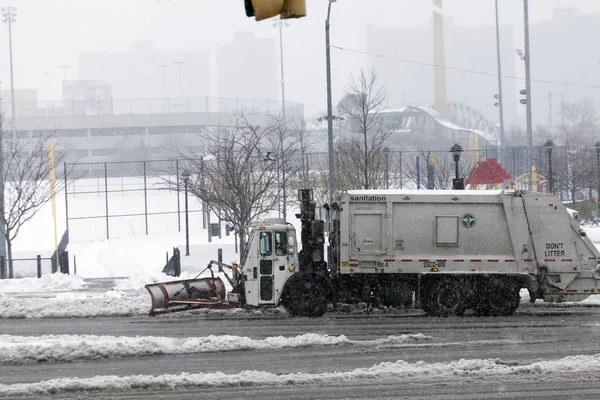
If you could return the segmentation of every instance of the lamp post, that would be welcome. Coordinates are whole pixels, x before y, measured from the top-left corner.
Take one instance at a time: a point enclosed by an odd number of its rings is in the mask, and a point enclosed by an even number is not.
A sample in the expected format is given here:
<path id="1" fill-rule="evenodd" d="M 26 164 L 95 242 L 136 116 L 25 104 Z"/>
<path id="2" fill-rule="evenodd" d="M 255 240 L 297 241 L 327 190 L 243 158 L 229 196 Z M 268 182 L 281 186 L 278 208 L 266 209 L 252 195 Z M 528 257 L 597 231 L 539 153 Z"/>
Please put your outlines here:
<path id="1" fill-rule="evenodd" d="M 455 163 L 455 177 L 453 180 L 453 190 L 464 190 L 464 182 L 463 178 L 459 178 L 459 162 L 461 154 L 463 151 L 462 147 L 457 143 L 451 147 L 450 152 L 452 153 L 453 159 Z"/>
<path id="2" fill-rule="evenodd" d="M 329 199 L 331 203 L 333 200 L 333 195 L 335 188 L 334 154 L 333 141 L 333 124 L 332 105 L 331 82 L 330 44 L 330 22 L 331 4 L 337 0 L 329 0 L 328 6 L 327 17 L 325 22 L 326 44 L 326 63 L 327 85 L 327 113 L 328 135 L 328 150 L 329 172 Z"/>
<path id="3" fill-rule="evenodd" d="M 548 153 L 549 171 L 549 193 L 554 193 L 553 179 L 552 166 L 552 153 L 554 144 L 552 140 L 550 139 L 545 142 L 544 146 L 546 149 Z"/>
<path id="4" fill-rule="evenodd" d="M 161 68 L 161 93 L 163 100 L 165 97 L 165 87 L 164 82 L 165 84 L 164 75 L 164 69 L 168 67 L 167 65 L 158 65 L 157 67 Z"/>
<path id="5" fill-rule="evenodd" d="M 186 251 L 185 255 L 188 256 L 190 255 L 189 244 L 189 219 L 188 196 L 188 190 L 190 175 L 189 171 L 184 170 L 182 176 L 184 183 L 184 187 L 185 221 L 185 227 L 186 247 Z"/>
<path id="6" fill-rule="evenodd" d="M 598 194 L 596 197 L 597 207 L 600 211 L 600 142 L 595 142 L 597 143 L 593 146 L 596 148 L 596 169 L 597 173 L 596 180 Z"/>
<path id="7" fill-rule="evenodd" d="M 186 61 L 174 61 L 173 64 L 177 65 L 178 73 L 178 77 L 179 95 L 183 98 L 182 94 L 181 77 L 181 65 L 186 63 L 184 62 Z"/>

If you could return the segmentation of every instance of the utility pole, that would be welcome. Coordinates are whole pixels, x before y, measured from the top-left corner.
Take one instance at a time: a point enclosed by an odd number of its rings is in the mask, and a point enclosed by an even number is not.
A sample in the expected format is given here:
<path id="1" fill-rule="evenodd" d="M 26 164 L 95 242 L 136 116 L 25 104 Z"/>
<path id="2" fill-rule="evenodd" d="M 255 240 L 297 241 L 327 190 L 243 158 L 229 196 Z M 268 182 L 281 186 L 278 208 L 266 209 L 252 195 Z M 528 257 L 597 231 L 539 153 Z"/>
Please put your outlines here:
<path id="1" fill-rule="evenodd" d="M 531 104 L 532 98 L 531 87 L 530 64 L 531 54 L 530 54 L 529 31 L 528 0 L 524 0 L 524 28 L 525 54 L 524 53 L 525 62 L 526 96 L 527 94 L 526 111 L 527 137 L 527 165 L 530 173 L 529 186 L 529 190 L 532 190 L 532 186 L 533 176 L 531 176 L 533 163 L 532 144 L 533 140 L 532 118 L 532 108 Z"/>
<path id="2" fill-rule="evenodd" d="M 502 165 L 503 159 L 503 149 L 506 145 L 505 140 L 504 124 L 503 115 L 503 106 L 502 85 L 501 64 L 500 41 L 499 19 L 498 8 L 498 0 L 495 0 L 496 31 L 497 57 L 498 83 L 498 96 L 499 118 L 500 129 L 499 148 L 499 160 Z"/>

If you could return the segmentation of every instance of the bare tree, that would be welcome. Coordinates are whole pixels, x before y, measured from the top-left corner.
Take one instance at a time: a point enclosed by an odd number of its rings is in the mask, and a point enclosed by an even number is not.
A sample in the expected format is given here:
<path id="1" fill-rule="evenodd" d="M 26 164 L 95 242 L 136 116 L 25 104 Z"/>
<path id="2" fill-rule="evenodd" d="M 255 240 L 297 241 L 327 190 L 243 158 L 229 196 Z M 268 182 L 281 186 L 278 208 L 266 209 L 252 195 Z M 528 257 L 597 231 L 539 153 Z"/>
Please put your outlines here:
<path id="1" fill-rule="evenodd" d="M 339 107 L 344 119 L 343 126 L 350 134 L 348 137 L 337 142 L 335 148 L 337 154 L 336 179 L 336 185 L 340 188 L 361 188 L 368 189 L 383 186 L 385 164 L 383 153 L 387 141 L 396 127 L 385 122 L 382 114 L 387 104 L 387 95 L 384 87 L 379 85 L 374 70 L 368 77 L 362 70 L 358 79 L 352 77 L 345 90 L 346 94 L 345 99 Z"/>
<path id="2" fill-rule="evenodd" d="M 287 217 L 287 208 L 290 201 L 296 201 L 294 189 L 299 189 L 306 177 L 308 173 L 307 155 L 311 146 L 313 143 L 312 132 L 307 125 L 306 120 L 296 118 L 285 120 L 279 117 L 271 117 L 271 124 L 275 128 L 273 133 L 270 138 L 270 147 L 276 149 L 276 155 L 274 158 L 277 171 L 277 196 L 280 200 L 278 206 L 279 211 L 285 220 Z"/>
<path id="3" fill-rule="evenodd" d="M 40 135 L 27 138 L 21 135 L 17 135 L 15 140 L 5 140 L 2 129 L 2 117 L 0 114 L 0 141 L 2 141 L 3 158 L 4 201 L 4 235 L 6 240 L 8 263 L 8 278 L 14 277 L 13 268 L 12 245 L 19 233 L 21 227 L 31 220 L 35 215 L 46 203 L 52 199 L 53 194 L 64 189 L 64 180 L 60 179 L 55 181 L 50 179 L 50 174 L 54 172 L 54 167 L 63 162 L 67 154 L 67 150 L 55 151 L 53 161 L 49 155 L 49 147 L 52 137 Z"/>
<path id="4" fill-rule="evenodd" d="M 245 247 L 248 226 L 276 208 L 277 202 L 275 186 L 277 182 L 277 172 L 273 158 L 268 157 L 272 154 L 277 154 L 277 149 L 273 147 L 271 139 L 278 129 L 276 124 L 261 126 L 252 125 L 244 115 L 236 115 L 235 125 L 228 127 L 222 127 L 215 131 L 207 132 L 203 138 L 206 153 L 202 155 L 186 153 L 178 150 L 179 155 L 186 161 L 190 176 L 190 191 L 224 221 L 232 224 L 237 233 L 242 252 Z"/>
<path id="5" fill-rule="evenodd" d="M 598 129 L 596 122 L 596 114 L 593 100 L 586 99 L 578 102 L 565 104 L 561 113 L 561 121 L 557 129 L 558 135 L 557 141 L 561 141 L 564 145 L 564 153 L 556 159 L 555 174 L 562 188 L 569 191 L 574 202 L 577 191 L 590 185 L 593 162 L 593 155 L 591 151 Z"/>

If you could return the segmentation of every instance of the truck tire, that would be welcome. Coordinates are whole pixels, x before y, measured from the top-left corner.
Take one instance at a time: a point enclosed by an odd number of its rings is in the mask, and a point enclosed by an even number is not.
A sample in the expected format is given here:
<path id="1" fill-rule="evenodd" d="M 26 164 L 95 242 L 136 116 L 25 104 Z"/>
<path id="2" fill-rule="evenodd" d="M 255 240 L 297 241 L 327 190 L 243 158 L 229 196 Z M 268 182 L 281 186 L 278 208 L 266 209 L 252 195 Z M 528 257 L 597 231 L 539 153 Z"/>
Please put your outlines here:
<path id="1" fill-rule="evenodd" d="M 457 316 L 463 315 L 467 307 L 467 290 L 466 283 L 463 279 L 454 277 L 442 277 L 428 280 L 422 289 L 421 298 L 422 309 L 429 315 L 442 317 Z"/>
<path id="2" fill-rule="evenodd" d="M 315 277 L 298 274 L 293 280 L 289 281 L 284 290 L 282 304 L 290 316 L 297 317 L 307 317 L 316 318 L 320 317 L 326 312 L 329 301 L 327 286 Z"/>
<path id="3" fill-rule="evenodd" d="M 478 291 L 480 300 L 475 308 L 477 314 L 483 316 L 508 316 L 513 315 L 518 308 L 520 303 L 520 285 L 508 278 L 502 277 L 494 277 L 480 283 L 480 287 Z"/>

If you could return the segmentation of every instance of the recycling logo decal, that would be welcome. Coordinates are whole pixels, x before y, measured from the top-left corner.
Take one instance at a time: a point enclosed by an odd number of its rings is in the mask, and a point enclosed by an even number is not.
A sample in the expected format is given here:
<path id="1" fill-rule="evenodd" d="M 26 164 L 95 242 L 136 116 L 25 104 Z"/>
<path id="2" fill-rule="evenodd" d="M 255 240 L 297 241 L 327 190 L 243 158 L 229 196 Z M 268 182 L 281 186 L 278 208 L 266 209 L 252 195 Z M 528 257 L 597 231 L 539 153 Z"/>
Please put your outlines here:
<path id="1" fill-rule="evenodd" d="M 462 215 L 461 220 L 462 226 L 468 229 L 469 229 L 475 226 L 476 222 L 476 219 L 474 215 L 470 213 L 467 213 Z"/>

